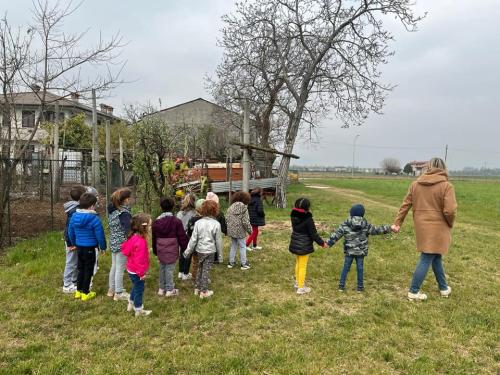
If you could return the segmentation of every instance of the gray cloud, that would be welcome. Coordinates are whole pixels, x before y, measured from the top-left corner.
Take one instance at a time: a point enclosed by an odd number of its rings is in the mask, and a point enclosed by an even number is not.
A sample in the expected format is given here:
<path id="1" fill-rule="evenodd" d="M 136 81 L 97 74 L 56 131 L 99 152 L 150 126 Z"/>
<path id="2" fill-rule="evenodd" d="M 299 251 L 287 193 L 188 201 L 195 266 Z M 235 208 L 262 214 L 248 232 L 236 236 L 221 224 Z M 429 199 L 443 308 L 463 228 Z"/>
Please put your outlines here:
<path id="1" fill-rule="evenodd" d="M 392 44 L 396 54 L 383 69 L 385 81 L 398 86 L 390 93 L 382 116 L 372 115 L 363 126 L 344 130 L 334 118 L 321 121 L 318 143 L 308 144 L 303 140 L 298 142 L 295 152 L 302 156 L 299 164 L 348 165 L 352 164 L 352 142 L 355 135 L 359 134 L 356 151 L 356 165 L 375 168 L 384 157 L 395 157 L 404 162 L 444 154 L 445 144 L 449 145 L 449 163 L 451 168 L 474 166 L 500 167 L 500 130 L 498 122 L 500 75 L 500 46 L 496 25 L 500 15 L 500 3 L 496 0 L 420 0 L 417 5 L 418 12 L 430 12 L 417 33 L 407 33 L 398 25 L 388 21 L 388 27 L 395 33 L 396 41 Z M 107 36 L 119 30 L 129 43 L 123 52 L 123 58 L 128 61 L 123 77 L 132 82 L 117 89 L 105 101 L 119 109 L 124 103 L 162 100 L 163 105 L 173 105 L 199 97 L 210 98 L 204 89 L 203 76 L 214 71 L 221 54 L 215 43 L 221 26 L 220 16 L 234 8 L 232 1 L 221 0 L 153 1 L 148 2 L 87 0 L 68 26 L 76 31 L 90 27 L 89 41 L 100 30 Z M 29 21 L 31 0 L 0 0 L 0 7 L 6 10 L 14 23 L 22 24 Z"/>

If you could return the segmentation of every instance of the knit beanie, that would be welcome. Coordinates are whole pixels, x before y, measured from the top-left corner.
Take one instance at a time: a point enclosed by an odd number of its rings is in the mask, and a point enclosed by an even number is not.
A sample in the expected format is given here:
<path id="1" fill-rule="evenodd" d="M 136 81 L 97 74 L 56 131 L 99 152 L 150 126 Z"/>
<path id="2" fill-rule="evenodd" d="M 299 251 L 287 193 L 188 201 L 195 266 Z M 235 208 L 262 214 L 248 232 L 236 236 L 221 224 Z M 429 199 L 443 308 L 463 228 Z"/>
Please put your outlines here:
<path id="1" fill-rule="evenodd" d="M 202 204 L 205 202 L 205 199 L 201 198 L 202 199 L 198 199 L 195 204 L 195 209 L 197 210 L 201 209 Z"/>
<path id="2" fill-rule="evenodd" d="M 206 200 L 208 200 L 216 202 L 218 205 L 219 201 L 219 197 L 216 194 L 212 192 L 208 192 L 206 198 Z"/>
<path id="3" fill-rule="evenodd" d="M 363 217 L 365 213 L 365 209 L 363 205 L 359 204 L 356 204 L 351 207 L 350 212 L 351 217 L 357 216 L 362 217 Z"/>

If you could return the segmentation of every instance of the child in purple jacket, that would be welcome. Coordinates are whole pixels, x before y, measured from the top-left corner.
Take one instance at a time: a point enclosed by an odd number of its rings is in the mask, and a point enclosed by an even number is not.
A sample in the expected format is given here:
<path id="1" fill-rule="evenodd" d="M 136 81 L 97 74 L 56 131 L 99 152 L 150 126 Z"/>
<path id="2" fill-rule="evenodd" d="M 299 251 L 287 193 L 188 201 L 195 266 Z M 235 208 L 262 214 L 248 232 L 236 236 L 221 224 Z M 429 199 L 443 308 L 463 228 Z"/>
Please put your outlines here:
<path id="1" fill-rule="evenodd" d="M 178 295 L 179 291 L 175 289 L 174 278 L 175 265 L 179 257 L 180 252 L 185 250 L 189 241 L 185 231 L 181 220 L 175 217 L 172 213 L 175 203 L 173 199 L 169 197 L 165 197 L 160 200 L 160 205 L 163 212 L 153 223 L 152 228 L 152 239 L 153 253 L 158 257 L 159 263 L 159 286 L 158 295 L 163 296 L 170 297 Z"/>

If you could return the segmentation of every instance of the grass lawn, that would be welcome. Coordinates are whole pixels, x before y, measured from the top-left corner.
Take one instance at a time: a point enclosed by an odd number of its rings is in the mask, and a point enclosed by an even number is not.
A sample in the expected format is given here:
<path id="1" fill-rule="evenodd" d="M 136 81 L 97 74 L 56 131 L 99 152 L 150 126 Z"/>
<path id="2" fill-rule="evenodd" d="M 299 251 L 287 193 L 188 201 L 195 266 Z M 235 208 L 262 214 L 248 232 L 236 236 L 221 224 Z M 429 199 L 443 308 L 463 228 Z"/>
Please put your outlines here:
<path id="1" fill-rule="evenodd" d="M 0 373 L 11 374 L 316 374 L 496 374 L 500 373 L 499 330 L 499 247 L 500 183 L 457 181 L 455 185 L 459 204 L 458 224 L 453 234 L 454 243 L 444 267 L 454 294 L 448 299 L 441 298 L 431 273 L 422 288 L 430 297 L 425 303 L 408 302 L 405 298 L 409 282 L 417 260 L 410 216 L 399 235 L 374 236 L 370 240 L 370 253 L 365 262 L 365 294 L 355 293 L 355 269 L 349 273 L 346 293 L 339 293 L 336 288 L 343 259 L 341 243 L 327 250 L 317 248 L 309 262 L 307 281 L 314 291 L 309 295 L 297 296 L 293 288 L 294 257 L 288 252 L 289 228 L 289 210 L 278 210 L 267 207 L 268 226 L 264 228 L 260 241 L 265 250 L 248 254 L 253 269 L 246 271 L 216 265 L 211 276 L 215 296 L 203 301 L 193 296 L 191 282 L 176 282 L 182 294 L 174 300 L 156 297 L 158 268 L 155 256 L 146 284 L 145 307 L 154 310 L 150 317 L 136 319 L 126 311 L 126 302 L 114 302 L 105 297 L 110 260 L 109 253 L 100 259 L 100 268 L 94 282 L 98 297 L 85 303 L 61 293 L 61 281 L 64 264 L 63 243 L 61 233 L 52 233 L 19 243 L 0 258 L 0 344 Z M 345 218 L 351 203 L 363 202 L 367 208 L 366 218 L 375 224 L 391 223 L 408 187 L 409 180 L 314 180 L 290 186 L 290 202 L 302 195 L 312 198 L 314 216 L 324 235 Z M 127 290 L 131 284 L 126 277 Z"/>

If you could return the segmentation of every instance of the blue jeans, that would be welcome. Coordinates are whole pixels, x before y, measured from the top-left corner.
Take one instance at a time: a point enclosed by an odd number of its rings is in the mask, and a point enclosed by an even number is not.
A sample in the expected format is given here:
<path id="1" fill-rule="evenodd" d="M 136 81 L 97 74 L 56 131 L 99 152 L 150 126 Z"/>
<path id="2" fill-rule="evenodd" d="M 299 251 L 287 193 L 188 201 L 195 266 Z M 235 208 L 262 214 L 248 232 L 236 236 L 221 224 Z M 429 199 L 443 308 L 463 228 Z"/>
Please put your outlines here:
<path id="1" fill-rule="evenodd" d="M 432 264 L 432 269 L 434 273 L 440 290 L 442 291 L 447 290 L 448 286 L 446 282 L 445 274 L 442 262 L 442 254 L 435 254 L 421 253 L 420 259 L 414 272 L 411 284 L 409 291 L 412 293 L 418 293 L 425 278 L 429 268 Z"/>
<path id="2" fill-rule="evenodd" d="M 132 289 L 130 293 L 130 302 L 133 303 L 135 308 L 137 309 L 142 307 L 143 303 L 143 296 L 145 284 L 145 280 L 140 280 L 140 278 L 138 275 L 129 273 L 130 278 L 133 284 L 133 285 Z"/>
<path id="3" fill-rule="evenodd" d="M 357 278 L 357 290 L 364 290 L 363 280 L 364 266 L 363 268 L 364 260 L 364 256 L 352 256 L 346 255 L 344 261 L 344 266 L 340 277 L 339 288 L 344 290 L 347 275 L 354 260 L 356 260 Z"/>
<path id="4" fill-rule="evenodd" d="M 246 254 L 246 242 L 245 238 L 240 239 L 234 238 L 231 237 L 231 244 L 229 256 L 229 263 L 234 264 L 236 259 L 236 254 L 238 246 L 240 250 L 240 261 L 241 265 L 245 265 L 247 263 Z"/>

